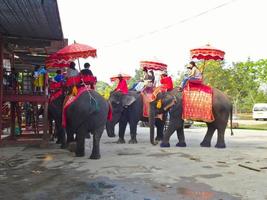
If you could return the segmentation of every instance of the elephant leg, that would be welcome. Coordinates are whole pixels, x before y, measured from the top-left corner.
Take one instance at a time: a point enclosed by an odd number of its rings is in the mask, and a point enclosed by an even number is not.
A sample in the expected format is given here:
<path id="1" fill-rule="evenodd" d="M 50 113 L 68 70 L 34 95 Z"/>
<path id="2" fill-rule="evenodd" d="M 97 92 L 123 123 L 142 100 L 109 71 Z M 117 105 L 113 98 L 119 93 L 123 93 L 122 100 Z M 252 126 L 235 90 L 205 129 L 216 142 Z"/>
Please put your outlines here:
<path id="1" fill-rule="evenodd" d="M 175 131 L 177 132 L 178 144 L 177 142 L 176 147 L 186 147 L 185 139 L 184 130 L 183 126 L 181 126 Z"/>
<path id="2" fill-rule="evenodd" d="M 87 132 L 87 129 L 80 128 L 80 129 L 77 133 L 76 135 L 77 139 L 76 144 L 76 148 L 75 152 L 77 157 L 83 157 L 85 154 L 85 136 Z"/>
<path id="3" fill-rule="evenodd" d="M 66 140 L 65 130 L 63 128 L 59 128 L 61 129 L 58 129 L 58 134 L 60 138 L 61 144 L 61 148 L 63 149 L 67 147 Z"/>
<path id="4" fill-rule="evenodd" d="M 225 138 L 224 140 L 225 136 L 225 133 L 226 125 L 223 127 L 218 128 L 218 131 L 217 142 L 215 146 L 217 148 L 224 148 L 226 147 L 225 142 Z"/>
<path id="5" fill-rule="evenodd" d="M 136 136 L 137 134 L 137 122 L 130 122 L 130 132 L 131 138 L 128 143 L 131 144 L 136 144 L 137 142 Z"/>
<path id="6" fill-rule="evenodd" d="M 158 119 L 157 121 L 156 119 L 157 134 L 157 135 L 155 140 L 160 141 L 163 139 L 164 125 L 164 121 L 162 121 Z"/>
<path id="7" fill-rule="evenodd" d="M 119 123 L 119 138 L 117 142 L 118 144 L 122 144 L 125 143 L 124 137 L 127 124 L 127 121 L 125 120 L 121 121 Z"/>
<path id="8" fill-rule="evenodd" d="M 99 159 L 101 158 L 100 151 L 100 140 L 103 133 L 104 129 L 105 126 L 103 126 L 99 128 L 93 131 L 92 130 L 93 136 L 93 147 L 92 152 L 90 156 L 90 159 Z"/>
<path id="9" fill-rule="evenodd" d="M 211 145 L 211 140 L 216 129 L 216 126 L 215 128 L 214 124 L 207 123 L 208 129 L 206 134 L 203 140 L 200 144 L 201 147 L 210 147 Z"/>
<path id="10" fill-rule="evenodd" d="M 169 140 L 172 135 L 175 131 L 177 127 L 175 126 L 178 126 L 174 123 L 170 123 L 165 133 L 164 134 L 163 139 L 160 145 L 162 147 L 170 147 L 170 145 Z"/>
<path id="11" fill-rule="evenodd" d="M 72 131 L 68 128 L 66 128 L 67 138 L 67 144 L 68 144 L 75 141 L 74 137 L 74 133 L 72 133 Z"/>

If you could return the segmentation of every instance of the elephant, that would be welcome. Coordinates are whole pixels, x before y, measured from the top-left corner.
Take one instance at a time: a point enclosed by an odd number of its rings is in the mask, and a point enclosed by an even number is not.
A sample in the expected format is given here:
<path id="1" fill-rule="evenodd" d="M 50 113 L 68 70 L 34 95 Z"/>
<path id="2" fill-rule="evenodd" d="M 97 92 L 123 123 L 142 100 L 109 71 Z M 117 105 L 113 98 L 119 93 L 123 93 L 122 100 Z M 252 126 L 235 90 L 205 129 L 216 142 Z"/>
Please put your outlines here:
<path id="1" fill-rule="evenodd" d="M 58 97 L 51 101 L 49 101 L 48 108 L 48 117 L 50 121 L 54 120 L 55 122 L 55 126 L 57 141 L 58 144 L 61 144 L 61 148 L 65 148 L 65 141 L 64 143 L 65 132 L 62 126 L 62 110 L 63 104 L 65 97 L 64 93 L 63 95 L 63 90 L 61 90 L 62 94 Z"/>
<path id="2" fill-rule="evenodd" d="M 114 130 L 115 125 L 119 122 L 119 138 L 117 143 L 125 143 L 124 136 L 127 123 L 129 123 L 130 129 L 130 134 L 131 138 L 129 141 L 130 144 L 134 144 L 137 143 L 136 134 L 137 136 L 137 125 L 139 121 L 147 121 L 148 123 L 148 118 L 143 117 L 143 98 L 140 92 L 135 91 L 131 91 L 126 95 L 118 91 L 113 91 L 115 92 L 111 92 L 109 100 L 112 106 L 112 121 L 108 121 L 106 126 L 106 130 L 109 137 L 115 137 Z M 166 118 L 166 114 L 161 121 L 160 119 L 155 119 L 155 124 L 157 128 L 157 140 L 161 140 L 163 136 L 164 127 Z"/>
<path id="3" fill-rule="evenodd" d="M 93 136 L 93 148 L 89 159 L 100 159 L 100 140 L 106 124 L 109 110 L 109 105 L 107 101 L 99 94 L 95 91 L 89 90 L 83 93 L 70 105 L 66 111 L 66 120 L 67 144 L 73 140 L 73 134 L 76 133 L 76 148 L 75 152 L 77 157 L 81 157 L 85 155 L 85 136 L 89 131 Z M 59 96 L 58 103 L 54 102 L 54 112 L 58 113 L 62 113 L 63 103 Z M 62 146 L 65 146 L 65 140 L 66 142 L 65 134 L 62 134 Z M 62 115 L 58 115 L 57 121 L 60 122 Z"/>
<path id="4" fill-rule="evenodd" d="M 150 103 L 150 114 L 149 118 L 150 132 L 150 143 L 154 145 L 158 144 L 154 140 L 154 122 L 155 124 L 154 116 L 159 113 L 164 113 L 169 112 L 170 116 L 170 121 L 169 125 L 167 129 L 164 133 L 163 139 L 160 145 L 162 147 L 170 147 L 169 140 L 171 136 L 175 131 L 177 132 L 178 142 L 176 145 L 178 147 L 185 147 L 186 145 L 183 126 L 184 122 L 182 118 L 182 93 L 179 88 L 174 88 L 172 91 L 159 93 L 154 101 Z M 212 110 L 215 120 L 212 122 L 206 122 L 208 129 L 205 136 L 203 140 L 200 144 L 203 147 L 211 147 L 211 139 L 216 129 L 218 133 L 217 142 L 215 146 L 217 148 L 226 148 L 224 137 L 229 117 L 230 115 L 231 135 L 233 135 L 232 128 L 232 104 L 230 100 L 224 93 L 217 89 L 213 88 Z M 159 100 L 161 100 L 162 104 L 161 108 L 157 108 L 156 105 Z"/>

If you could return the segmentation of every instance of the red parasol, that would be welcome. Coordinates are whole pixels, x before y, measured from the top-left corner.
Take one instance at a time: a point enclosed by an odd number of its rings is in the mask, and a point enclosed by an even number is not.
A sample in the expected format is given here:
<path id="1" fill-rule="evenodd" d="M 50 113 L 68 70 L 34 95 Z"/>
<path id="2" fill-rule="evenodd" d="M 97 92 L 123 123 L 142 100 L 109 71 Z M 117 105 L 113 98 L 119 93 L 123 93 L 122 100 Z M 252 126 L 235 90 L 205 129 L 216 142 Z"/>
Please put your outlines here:
<path id="1" fill-rule="evenodd" d="M 221 50 L 217 49 L 213 47 L 208 44 L 204 46 L 199 48 L 193 49 L 190 50 L 192 60 L 194 58 L 195 58 L 199 60 L 223 60 L 224 58 L 225 52 Z"/>
<path id="2" fill-rule="evenodd" d="M 167 70 L 167 65 L 163 63 L 156 62 L 150 61 L 142 61 L 141 60 L 140 65 L 142 69 L 147 68 L 149 70 L 158 70 L 162 71 Z"/>
<path id="3" fill-rule="evenodd" d="M 48 57 L 46 61 L 47 65 L 62 67 L 68 66 L 67 64 L 76 59 L 82 58 L 95 57 L 96 57 L 96 49 L 90 46 L 84 44 L 80 44 L 75 42 L 73 44 L 66 46 L 55 53 Z"/>
<path id="4" fill-rule="evenodd" d="M 111 77 L 110 79 L 112 82 L 117 80 L 120 76 L 123 76 L 121 77 L 127 81 L 131 79 L 131 76 L 123 73 L 119 74 L 118 74 Z"/>
<path id="5" fill-rule="evenodd" d="M 90 46 L 84 44 L 74 43 L 72 44 L 67 46 L 63 48 L 56 52 L 57 56 L 62 59 L 67 60 L 74 60 L 80 58 L 96 57 L 96 49 Z"/>
<path id="6" fill-rule="evenodd" d="M 58 68 L 68 67 L 70 63 L 70 61 L 67 61 L 63 59 L 58 58 L 56 54 L 57 53 L 55 53 L 50 55 L 46 58 L 45 63 L 45 64 L 48 68 L 51 67 L 60 67 Z"/>

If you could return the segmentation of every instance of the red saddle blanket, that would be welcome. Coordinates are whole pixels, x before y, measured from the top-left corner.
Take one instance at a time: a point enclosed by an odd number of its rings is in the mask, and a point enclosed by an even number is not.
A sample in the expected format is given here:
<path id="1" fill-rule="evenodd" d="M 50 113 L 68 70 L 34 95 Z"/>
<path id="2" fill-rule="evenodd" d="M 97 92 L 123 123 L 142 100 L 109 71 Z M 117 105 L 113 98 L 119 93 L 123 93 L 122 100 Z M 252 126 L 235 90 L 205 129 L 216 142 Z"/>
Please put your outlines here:
<path id="1" fill-rule="evenodd" d="M 85 87 L 78 88 L 78 92 L 76 96 L 70 95 L 66 96 L 63 107 L 62 118 L 62 127 L 65 128 L 66 128 L 67 122 L 66 114 L 67 110 L 71 104 L 77 100 L 83 93 L 91 90 L 89 86 L 85 86 Z M 112 112 L 111 105 L 109 105 L 109 109 L 107 119 L 111 121 L 112 119 Z"/>
<path id="2" fill-rule="evenodd" d="M 212 101 L 213 95 L 212 88 L 203 84 L 196 82 L 192 82 L 188 81 L 188 82 L 182 93 L 183 97 L 182 106 L 183 104 L 183 112 L 182 117 L 183 119 L 201 121 L 207 122 L 211 122 L 214 121 L 214 118 L 212 110 Z"/>
<path id="3" fill-rule="evenodd" d="M 65 128 L 66 128 L 67 122 L 66 114 L 67 110 L 71 104 L 77 100 L 79 96 L 85 92 L 89 90 L 91 90 L 87 87 L 82 87 L 78 89 L 78 91 L 77 95 L 73 96 L 75 95 L 69 95 L 65 97 L 64 106 L 63 104 L 62 120 L 62 127 Z"/>

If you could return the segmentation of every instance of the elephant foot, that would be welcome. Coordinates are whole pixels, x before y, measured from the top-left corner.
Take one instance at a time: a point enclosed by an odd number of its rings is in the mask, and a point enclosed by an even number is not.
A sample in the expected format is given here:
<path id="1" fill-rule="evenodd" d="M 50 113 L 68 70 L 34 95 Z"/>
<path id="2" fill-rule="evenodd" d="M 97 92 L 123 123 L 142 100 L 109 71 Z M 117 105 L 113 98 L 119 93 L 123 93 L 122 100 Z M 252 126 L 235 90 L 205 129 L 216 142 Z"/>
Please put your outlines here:
<path id="1" fill-rule="evenodd" d="M 57 138 L 56 144 L 61 144 L 61 141 L 58 139 Z M 53 140 L 52 139 L 52 141 L 53 141 Z"/>
<path id="2" fill-rule="evenodd" d="M 100 159 L 101 157 L 101 155 L 99 154 L 90 154 L 92 155 L 88 158 L 92 159 L 97 160 L 95 159 Z"/>
<path id="3" fill-rule="evenodd" d="M 67 149 L 71 152 L 75 152 L 76 150 L 76 143 L 74 142 L 70 142 L 72 143 L 68 143 L 66 146 Z"/>
<path id="4" fill-rule="evenodd" d="M 211 146 L 210 142 L 206 141 L 202 141 L 200 144 L 201 147 L 210 147 Z"/>
<path id="5" fill-rule="evenodd" d="M 119 138 L 117 142 L 117 144 L 124 144 L 125 142 L 125 140 L 121 138 Z"/>
<path id="6" fill-rule="evenodd" d="M 186 147 L 187 146 L 185 142 L 178 142 L 176 145 L 176 147 Z"/>
<path id="7" fill-rule="evenodd" d="M 114 134 L 109 134 L 108 137 L 115 137 L 117 136 L 113 133 Z"/>
<path id="8" fill-rule="evenodd" d="M 226 148 L 226 145 L 223 143 L 219 143 L 218 145 L 218 143 L 214 146 L 217 148 Z"/>
<path id="9" fill-rule="evenodd" d="M 65 143 L 66 144 L 61 144 L 60 148 L 62 149 L 66 149 L 68 145 Z"/>
<path id="10" fill-rule="evenodd" d="M 138 143 L 136 139 L 130 139 L 128 143 L 131 144 L 137 144 Z"/>
<path id="11" fill-rule="evenodd" d="M 83 151 L 77 151 L 76 153 L 76 157 L 83 157 L 85 154 L 85 152 Z"/>
<path id="12" fill-rule="evenodd" d="M 162 141 L 163 138 L 162 137 L 158 137 L 158 136 L 154 139 L 157 141 Z"/>
<path id="13" fill-rule="evenodd" d="M 165 148 L 170 147 L 170 143 L 162 143 L 161 142 L 160 147 Z"/>

